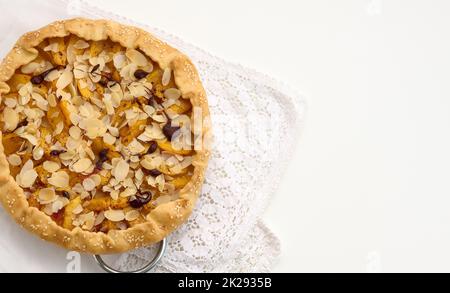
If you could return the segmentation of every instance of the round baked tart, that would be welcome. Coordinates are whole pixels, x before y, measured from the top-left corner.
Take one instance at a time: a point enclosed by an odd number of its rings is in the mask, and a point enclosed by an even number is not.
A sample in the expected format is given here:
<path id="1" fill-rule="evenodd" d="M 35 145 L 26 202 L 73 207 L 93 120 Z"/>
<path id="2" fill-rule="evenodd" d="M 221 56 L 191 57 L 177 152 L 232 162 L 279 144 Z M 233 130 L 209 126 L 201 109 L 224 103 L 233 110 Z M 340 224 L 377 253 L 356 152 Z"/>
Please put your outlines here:
<path id="1" fill-rule="evenodd" d="M 5 208 L 17 222 L 44 239 L 58 244 L 68 249 L 99 254 L 125 251 L 160 241 L 188 218 L 200 191 L 209 155 L 206 145 L 210 133 L 206 95 L 195 67 L 185 55 L 141 29 L 106 20 L 91 20 L 80 18 L 56 22 L 22 36 L 0 65 L 0 124 L 2 143 L 0 147 L 0 200 Z"/>

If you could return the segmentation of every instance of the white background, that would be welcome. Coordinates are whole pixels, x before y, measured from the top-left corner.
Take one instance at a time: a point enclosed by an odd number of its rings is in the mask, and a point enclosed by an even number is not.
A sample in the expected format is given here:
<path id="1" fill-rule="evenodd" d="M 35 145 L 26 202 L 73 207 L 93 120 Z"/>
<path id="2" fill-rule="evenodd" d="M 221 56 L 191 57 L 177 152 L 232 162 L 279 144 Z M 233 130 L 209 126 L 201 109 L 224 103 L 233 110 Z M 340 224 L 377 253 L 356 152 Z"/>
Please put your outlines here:
<path id="1" fill-rule="evenodd" d="M 282 241 L 282 255 L 275 272 L 450 271 L 449 235 L 450 217 L 449 209 L 450 199 L 450 1 L 352 0 L 320 0 L 308 1 L 288 0 L 268 1 L 254 0 L 200 1 L 196 0 L 184 1 L 165 0 L 133 1 L 89 0 L 94 4 L 170 32 L 214 54 L 269 74 L 306 93 L 310 97 L 306 125 L 295 156 L 282 184 L 265 216 L 265 220 Z"/>
<path id="2" fill-rule="evenodd" d="M 104 9 L 118 13 L 174 34 L 220 57 L 251 67 L 275 77 L 306 93 L 309 98 L 307 120 L 295 155 L 280 188 L 264 218 L 271 228 L 281 238 L 282 254 L 275 272 L 387 272 L 450 271 L 449 233 L 450 219 L 449 207 L 450 183 L 450 1 L 362 0 L 271 0 L 224 0 L 220 1 L 180 0 L 85 0 Z M 0 263 L 0 271 L 14 264 L 34 272 L 40 263 L 19 257 Z M 99 270 L 90 258 L 83 260 L 83 271 Z M 60 249 L 61 263 L 50 270 L 60 271 L 65 267 L 65 251 Z M 54 246 L 40 250 L 42 256 L 54 256 Z M 25 243 L 18 242 L 17 246 L 35 245 L 38 239 Z M 21 235 L 22 230 L 5 227 Z"/>

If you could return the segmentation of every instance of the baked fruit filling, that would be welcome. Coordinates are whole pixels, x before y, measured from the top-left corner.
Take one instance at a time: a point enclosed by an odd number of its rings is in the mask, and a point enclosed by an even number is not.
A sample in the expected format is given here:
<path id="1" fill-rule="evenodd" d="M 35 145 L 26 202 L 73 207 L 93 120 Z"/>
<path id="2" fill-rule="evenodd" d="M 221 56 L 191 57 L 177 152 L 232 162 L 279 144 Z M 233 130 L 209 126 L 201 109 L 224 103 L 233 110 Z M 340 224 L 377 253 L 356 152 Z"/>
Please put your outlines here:
<path id="1" fill-rule="evenodd" d="M 3 144 L 12 175 L 20 187 L 24 189 L 29 205 L 37 208 L 48 215 L 59 225 L 67 229 L 78 227 L 88 231 L 105 232 L 114 229 L 124 229 L 146 221 L 146 216 L 160 204 L 176 199 L 180 190 L 190 181 L 193 172 L 191 118 L 192 106 L 189 100 L 182 97 L 169 68 L 161 68 L 141 51 L 133 49 L 127 49 L 112 41 L 88 41 L 71 34 L 69 37 L 47 39 L 37 47 L 39 54 L 36 59 L 18 69 L 8 82 L 11 91 L 1 97 L 1 120 L 0 125 L 3 135 Z"/>

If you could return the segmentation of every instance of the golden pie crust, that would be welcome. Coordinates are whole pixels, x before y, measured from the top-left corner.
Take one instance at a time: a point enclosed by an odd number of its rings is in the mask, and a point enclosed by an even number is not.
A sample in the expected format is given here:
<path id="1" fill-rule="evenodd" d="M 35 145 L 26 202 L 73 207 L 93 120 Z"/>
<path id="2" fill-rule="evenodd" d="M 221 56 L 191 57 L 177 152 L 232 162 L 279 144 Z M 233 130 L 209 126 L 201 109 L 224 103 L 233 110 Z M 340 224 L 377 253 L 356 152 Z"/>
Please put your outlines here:
<path id="1" fill-rule="evenodd" d="M 0 200 L 5 208 L 16 221 L 28 230 L 38 235 L 43 239 L 53 242 L 70 250 L 100 254 L 122 252 L 154 243 L 160 241 L 185 221 L 191 213 L 202 185 L 209 156 L 209 152 L 206 148 L 197 149 L 192 157 L 192 164 L 193 168 L 191 180 L 180 190 L 178 198 L 157 206 L 146 217 L 146 221 L 123 230 L 117 229 L 110 230 L 106 233 L 86 231 L 79 227 L 75 227 L 71 230 L 58 225 L 52 218 L 37 208 L 30 206 L 24 191 L 10 174 L 10 165 L 4 151 L 4 146 L 0 143 Z M 177 88 L 181 91 L 182 97 L 189 100 L 193 107 L 200 108 L 204 117 L 209 115 L 206 95 L 198 74 L 193 64 L 186 56 L 142 29 L 124 25 L 108 20 L 93 20 L 80 18 L 55 22 L 36 31 L 28 33 L 21 37 L 0 65 L 0 96 L 8 94 L 10 89 L 7 83 L 19 68 L 33 61 L 38 55 L 37 46 L 47 39 L 74 35 L 87 41 L 100 41 L 108 39 L 119 44 L 127 49 L 138 49 L 161 68 L 171 68 Z M 202 127 L 202 136 L 210 135 L 209 125 L 204 123 Z M 0 140 L 3 135 L 0 131 Z"/>

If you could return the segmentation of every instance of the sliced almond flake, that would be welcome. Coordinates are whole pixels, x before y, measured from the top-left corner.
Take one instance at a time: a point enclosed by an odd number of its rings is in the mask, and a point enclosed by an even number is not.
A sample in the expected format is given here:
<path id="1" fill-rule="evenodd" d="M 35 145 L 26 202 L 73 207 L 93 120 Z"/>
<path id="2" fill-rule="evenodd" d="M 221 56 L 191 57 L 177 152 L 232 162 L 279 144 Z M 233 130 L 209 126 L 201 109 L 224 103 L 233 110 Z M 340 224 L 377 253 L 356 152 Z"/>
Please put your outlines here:
<path id="1" fill-rule="evenodd" d="M 106 144 L 113 145 L 116 141 L 116 137 L 115 137 L 108 133 L 105 133 L 103 136 L 103 140 Z"/>
<path id="2" fill-rule="evenodd" d="M 42 188 L 44 189 L 40 189 L 38 193 L 38 198 L 41 204 L 47 204 L 56 200 L 57 197 L 56 196 L 55 189 L 53 188 Z"/>
<path id="3" fill-rule="evenodd" d="M 16 107 L 17 103 L 17 100 L 12 98 L 5 98 L 4 101 L 5 105 L 10 108 L 12 108 Z"/>
<path id="4" fill-rule="evenodd" d="M 164 97 L 168 99 L 176 100 L 180 98 L 181 96 L 181 91 L 175 88 L 170 88 L 164 91 Z"/>
<path id="5" fill-rule="evenodd" d="M 124 210 L 108 210 L 104 212 L 104 214 L 105 218 L 111 221 L 115 222 L 119 222 L 125 219 L 125 215 L 123 211 Z"/>
<path id="6" fill-rule="evenodd" d="M 157 169 L 161 164 L 161 160 L 151 158 L 150 156 L 144 156 L 140 163 L 142 167 L 143 167 L 148 170 L 150 170 Z"/>
<path id="7" fill-rule="evenodd" d="M 82 193 L 81 191 L 80 198 L 83 200 L 87 198 L 91 198 L 89 197 L 91 196 L 89 192 L 85 191 L 83 191 Z"/>
<path id="8" fill-rule="evenodd" d="M 61 134 L 64 128 L 64 122 L 60 121 L 56 126 L 54 131 L 54 135 L 58 135 Z"/>
<path id="9" fill-rule="evenodd" d="M 119 137 L 120 134 L 118 128 L 114 127 L 108 127 L 108 132 L 109 130 L 110 134 L 116 137 Z"/>
<path id="10" fill-rule="evenodd" d="M 95 189 L 96 187 L 96 183 L 91 178 L 88 178 L 84 179 L 82 184 L 85 190 L 87 191 L 91 191 Z"/>
<path id="11" fill-rule="evenodd" d="M 126 56 L 128 57 L 131 62 L 138 66 L 146 66 L 148 63 L 148 61 L 144 54 L 134 49 L 128 49 L 126 52 Z"/>
<path id="12" fill-rule="evenodd" d="M 139 218 L 140 214 L 139 211 L 133 209 L 133 210 L 128 211 L 125 215 L 125 220 L 129 221 L 133 221 Z"/>
<path id="13" fill-rule="evenodd" d="M 107 162 L 106 162 L 104 163 L 103 164 L 103 169 L 108 170 L 112 170 L 113 166 Z"/>
<path id="14" fill-rule="evenodd" d="M 38 145 L 38 141 L 36 137 L 30 134 L 26 133 L 22 134 L 19 135 L 19 136 L 27 140 L 33 145 Z"/>
<path id="15" fill-rule="evenodd" d="M 24 74 L 31 74 L 38 70 L 40 68 L 41 64 L 36 62 L 31 62 L 21 67 L 21 72 Z"/>
<path id="16" fill-rule="evenodd" d="M 176 100 L 174 99 L 168 99 L 162 103 L 163 107 L 166 109 L 167 109 L 171 106 L 175 104 L 176 104 Z"/>
<path id="17" fill-rule="evenodd" d="M 81 204 L 78 204 L 72 211 L 72 213 L 76 215 L 81 213 L 83 210 L 83 206 L 82 208 Z"/>
<path id="18" fill-rule="evenodd" d="M 72 191 L 77 192 L 75 193 L 80 194 L 85 191 L 84 190 L 84 189 L 82 185 L 83 184 L 78 183 L 76 184 L 72 187 Z"/>
<path id="19" fill-rule="evenodd" d="M 84 225 L 81 227 L 86 230 L 91 230 L 93 228 L 95 220 L 95 215 L 92 211 L 87 214 L 85 214 L 83 218 L 84 222 Z"/>
<path id="20" fill-rule="evenodd" d="M 152 88 L 152 86 L 150 83 L 146 84 L 144 84 L 137 82 L 135 82 L 128 85 L 128 89 L 131 96 L 135 97 L 146 96 L 148 91 L 148 90 Z"/>
<path id="21" fill-rule="evenodd" d="M 172 73 L 172 70 L 169 68 L 165 68 L 163 73 L 162 80 L 162 84 L 163 86 L 167 86 L 170 82 Z"/>
<path id="22" fill-rule="evenodd" d="M 127 147 L 130 152 L 131 155 L 136 155 L 144 152 L 145 151 L 145 147 L 135 139 L 133 139 L 133 140 Z"/>
<path id="23" fill-rule="evenodd" d="M 81 138 L 81 132 L 80 128 L 76 126 L 71 126 L 69 130 L 69 134 L 73 139 L 77 140 Z"/>
<path id="24" fill-rule="evenodd" d="M 11 154 L 13 155 L 9 155 L 7 159 L 8 159 L 9 164 L 13 166 L 17 166 L 21 165 L 22 161 L 20 157 L 16 154 Z"/>
<path id="25" fill-rule="evenodd" d="M 129 170 L 129 165 L 125 160 L 121 159 L 120 159 L 117 164 L 112 171 L 112 175 L 116 178 L 117 181 L 122 181 L 127 177 Z"/>
<path id="26" fill-rule="evenodd" d="M 118 190 L 114 190 L 110 192 L 110 196 L 113 200 L 117 200 L 119 197 L 119 195 L 120 191 Z"/>
<path id="27" fill-rule="evenodd" d="M 59 158 L 64 161 L 68 161 L 71 160 L 75 157 L 76 153 L 73 151 L 69 150 L 65 152 L 64 152 L 59 155 Z"/>
<path id="28" fill-rule="evenodd" d="M 74 66 L 74 71 L 73 69 L 74 77 L 77 79 L 83 79 L 88 77 L 88 73 L 89 66 L 85 64 L 81 63 L 76 63 Z"/>
<path id="29" fill-rule="evenodd" d="M 22 86 L 21 86 L 19 90 L 18 91 L 19 96 L 30 96 L 33 91 L 33 87 L 31 82 L 29 82 Z"/>
<path id="30" fill-rule="evenodd" d="M 60 169 L 60 165 L 56 162 L 52 161 L 45 161 L 43 164 L 43 169 L 51 173 L 55 172 Z"/>
<path id="31" fill-rule="evenodd" d="M 42 209 L 42 211 L 46 214 L 50 216 L 53 214 L 53 210 L 51 202 L 50 204 L 43 205 L 45 206 Z"/>
<path id="32" fill-rule="evenodd" d="M 138 169 L 135 173 L 135 178 L 139 181 L 143 180 L 144 176 L 144 174 L 142 170 L 140 169 Z"/>
<path id="33" fill-rule="evenodd" d="M 52 42 L 54 43 L 51 43 L 43 49 L 45 50 L 43 51 L 50 52 L 48 51 L 54 52 L 55 52 L 55 53 L 59 51 L 59 46 L 57 42 Z"/>
<path id="34" fill-rule="evenodd" d="M 52 70 L 45 78 L 45 81 L 51 82 L 59 78 L 61 75 L 63 71 L 56 70 Z"/>
<path id="35" fill-rule="evenodd" d="M 101 183 L 101 176 L 97 174 L 95 174 L 90 177 L 94 182 L 95 184 L 95 186 L 99 186 Z"/>
<path id="36" fill-rule="evenodd" d="M 79 40 L 73 44 L 73 47 L 76 49 L 85 49 L 89 47 L 90 46 L 89 43 L 83 40 Z"/>
<path id="37" fill-rule="evenodd" d="M 72 83 L 73 79 L 73 74 L 71 70 L 66 69 L 61 75 L 58 80 L 56 84 L 56 87 L 59 89 L 63 89 L 67 87 L 68 85 Z"/>
<path id="38" fill-rule="evenodd" d="M 64 171 L 57 171 L 59 172 L 52 173 L 52 175 L 48 180 L 49 183 L 54 186 L 60 188 L 67 188 L 69 185 L 69 175 Z"/>
<path id="39" fill-rule="evenodd" d="M 89 156 L 91 160 L 95 160 L 95 155 L 91 148 L 89 147 L 88 146 L 85 150 L 87 155 Z"/>
<path id="40" fill-rule="evenodd" d="M 154 114 L 153 116 L 152 114 L 152 119 L 157 122 L 162 123 L 163 123 L 167 122 L 167 118 L 164 115 L 160 114 Z"/>
<path id="41" fill-rule="evenodd" d="M 56 98 L 54 94 L 49 94 L 47 97 L 48 102 L 51 107 L 56 107 L 57 105 L 57 103 Z M 57 111 L 56 113 L 58 113 Z"/>
<path id="42" fill-rule="evenodd" d="M 29 95 L 23 95 L 19 96 L 19 99 L 18 100 L 20 105 L 24 105 L 28 104 L 31 99 L 31 94 L 27 94 Z"/>
<path id="43" fill-rule="evenodd" d="M 33 169 L 34 165 L 32 160 L 27 160 L 29 161 L 26 161 L 24 165 L 22 167 L 21 172 L 24 171 L 30 170 Z"/>
<path id="44" fill-rule="evenodd" d="M 84 172 L 92 166 L 92 162 L 90 159 L 86 158 L 83 158 L 79 160 L 74 164 L 73 164 L 72 168 L 74 172 L 80 173 Z"/>
<path id="45" fill-rule="evenodd" d="M 19 122 L 19 115 L 16 111 L 8 107 L 3 110 L 3 114 L 4 130 L 7 131 L 12 131 L 16 129 Z"/>
<path id="46" fill-rule="evenodd" d="M 160 175 L 155 178 L 155 182 L 158 187 L 158 188 L 161 193 L 164 189 L 165 181 L 164 175 L 162 174 Z"/>
<path id="47" fill-rule="evenodd" d="M 31 170 L 22 171 L 17 175 L 16 180 L 21 187 L 25 188 L 29 188 L 33 185 L 35 181 L 38 176 L 37 172 L 33 169 L 29 169 Z"/>
<path id="48" fill-rule="evenodd" d="M 94 223 L 94 226 L 96 226 L 100 224 L 104 221 L 105 218 L 104 213 L 102 210 L 97 216 Z"/>
<path id="49" fill-rule="evenodd" d="M 33 92 L 31 95 L 33 99 L 36 103 L 37 106 L 44 111 L 47 111 L 48 109 L 48 101 L 42 97 L 43 96 L 36 92 Z"/>
<path id="50" fill-rule="evenodd" d="M 174 174 L 178 174 L 182 172 L 182 169 L 180 165 L 178 163 L 177 165 L 173 165 L 175 166 L 169 168 L 169 171 Z"/>
<path id="51" fill-rule="evenodd" d="M 127 188 L 123 191 L 121 192 L 119 196 L 122 197 L 129 197 L 136 194 L 137 190 L 136 189 L 132 187 L 129 187 Z"/>
<path id="52" fill-rule="evenodd" d="M 32 153 L 33 157 L 34 160 L 38 160 L 42 159 L 42 158 L 44 154 L 44 149 L 42 147 L 38 146 L 34 148 Z"/>
<path id="53" fill-rule="evenodd" d="M 122 186 L 126 188 L 129 187 L 133 187 L 134 189 L 134 186 L 135 188 L 134 183 L 132 178 L 127 178 L 122 182 Z M 133 170 L 131 174 L 133 175 L 134 174 Z"/>
<path id="54" fill-rule="evenodd" d="M 132 109 L 127 109 L 125 112 L 125 116 L 127 120 L 131 120 L 137 118 L 138 116 L 138 111 L 134 108 L 130 108 Z"/>
<path id="55" fill-rule="evenodd" d="M 122 68 L 126 65 L 126 57 L 124 53 L 122 52 L 115 54 L 113 58 L 113 62 L 115 67 L 116 68 L 120 70 Z"/>
<path id="56" fill-rule="evenodd" d="M 114 115 L 115 112 L 114 109 L 110 94 L 105 94 L 103 98 L 104 105 L 108 115 Z"/>
<path id="57" fill-rule="evenodd" d="M 120 71 L 120 75 L 123 79 L 128 80 L 133 80 L 134 78 L 134 73 L 137 69 L 137 68 L 136 64 L 132 63 L 129 64 L 123 67 Z"/>
<path id="58" fill-rule="evenodd" d="M 61 200 L 58 200 L 54 201 L 51 205 L 51 207 L 52 213 L 56 213 L 64 207 L 64 202 Z"/>
<path id="59" fill-rule="evenodd" d="M 123 98 L 123 92 L 112 92 L 111 95 L 111 99 L 113 107 L 115 108 L 119 107 L 121 102 Z"/>
<path id="60" fill-rule="evenodd" d="M 91 139 L 95 139 L 96 137 L 100 137 L 104 135 L 106 133 L 107 129 L 103 122 L 100 120 L 96 118 L 90 118 L 85 120 L 84 119 L 82 126 L 80 123 L 80 127 L 85 129 L 86 131 L 86 136 L 87 136 Z"/>
<path id="61" fill-rule="evenodd" d="M 67 149 L 76 149 L 81 146 L 81 142 L 83 141 L 79 140 L 76 140 L 71 137 L 70 136 L 67 140 L 66 145 Z"/>
<path id="62" fill-rule="evenodd" d="M 82 119 L 82 117 L 76 113 L 71 112 L 69 116 L 70 120 L 74 125 L 78 125 Z"/>
<path id="63" fill-rule="evenodd" d="M 140 160 L 139 156 L 135 155 L 130 157 L 130 162 L 135 163 L 139 163 L 140 161 Z M 144 149 L 145 151 L 145 148 Z"/>

